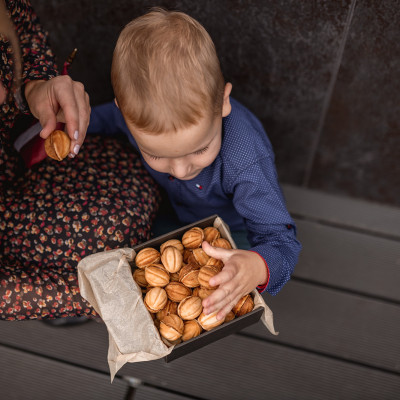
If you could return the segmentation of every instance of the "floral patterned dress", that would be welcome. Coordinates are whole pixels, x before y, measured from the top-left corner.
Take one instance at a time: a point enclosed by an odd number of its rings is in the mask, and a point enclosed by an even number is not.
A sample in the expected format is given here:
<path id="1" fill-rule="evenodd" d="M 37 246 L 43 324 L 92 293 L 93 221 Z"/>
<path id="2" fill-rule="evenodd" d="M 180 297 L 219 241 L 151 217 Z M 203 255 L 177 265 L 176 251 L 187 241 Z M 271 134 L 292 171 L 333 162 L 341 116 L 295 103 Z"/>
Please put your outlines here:
<path id="1" fill-rule="evenodd" d="M 7 101 L 0 106 L 0 320 L 42 319 L 75 316 L 96 316 L 96 312 L 80 295 L 77 277 L 77 264 L 85 256 L 100 251 L 134 245 L 149 239 L 152 220 L 157 209 L 159 193 L 155 183 L 143 167 L 137 154 L 122 140 L 91 136 L 87 137 L 79 154 L 73 159 L 68 158 L 61 162 L 47 159 L 27 170 L 20 156 L 14 149 L 13 144 L 19 132 L 19 121 L 30 116 L 15 100 L 10 90 L 13 76 L 11 49 L 7 37 L 0 35 L 0 81 L 8 92 Z M 52 53 L 48 45 L 47 33 L 43 30 L 29 2 L 25 0 L 5 1 L 19 36 L 23 60 L 23 83 L 36 79 L 50 79 L 58 74 Z"/>

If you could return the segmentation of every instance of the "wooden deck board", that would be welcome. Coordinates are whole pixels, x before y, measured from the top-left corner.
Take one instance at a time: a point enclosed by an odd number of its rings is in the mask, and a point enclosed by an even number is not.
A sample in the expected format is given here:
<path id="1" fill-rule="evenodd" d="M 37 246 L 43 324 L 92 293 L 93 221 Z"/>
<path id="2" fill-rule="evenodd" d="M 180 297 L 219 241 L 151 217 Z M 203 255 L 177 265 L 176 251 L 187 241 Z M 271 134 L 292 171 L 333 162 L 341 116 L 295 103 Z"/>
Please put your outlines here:
<path id="1" fill-rule="evenodd" d="M 158 387 L 164 387 L 183 394 L 204 399 L 218 399 L 222 398 L 239 399 L 279 398 L 316 399 L 349 399 L 353 398 L 374 399 L 383 394 L 385 399 L 395 399 L 400 389 L 399 375 L 388 373 L 374 369 L 256 339 L 236 335 L 232 335 L 184 357 L 167 364 L 162 360 L 130 364 L 126 364 L 119 372 L 119 376 L 131 376 Z M 0 324 L 1 342 L 24 348 L 32 348 L 44 355 L 56 355 L 67 361 L 76 363 L 81 366 L 107 372 L 108 368 L 106 360 L 107 335 L 103 325 L 93 322 L 67 330 L 60 329 L 56 335 L 55 329 L 39 322 L 23 322 L 15 324 L 12 330 L 14 337 L 9 336 L 11 323 Z M 50 340 L 53 348 L 49 347 Z M 83 347 L 76 344 L 82 343 Z"/>
<path id="2" fill-rule="evenodd" d="M 400 238 L 400 208 L 393 207 L 342 196 L 328 194 L 324 192 L 303 188 L 296 186 L 285 184 L 282 187 L 286 200 L 289 212 L 295 215 L 312 220 L 318 220 L 349 227 L 351 229 L 359 229 L 378 234 Z"/>
<path id="3" fill-rule="evenodd" d="M 297 220 L 298 236 L 303 248 L 293 276 L 319 283 L 325 284 L 390 300 L 400 303 L 400 241 L 393 240 L 347 230 L 310 221 Z"/>
<path id="4" fill-rule="evenodd" d="M 81 325 L 59 327 L 51 326 L 39 321 L 0 321 L 0 344 L 28 351 L 34 352 L 43 356 L 51 357 L 57 360 L 79 365 L 108 373 L 107 355 L 108 347 L 108 334 L 105 324 L 91 321 Z"/>
<path id="5" fill-rule="evenodd" d="M 400 392 L 400 381 L 399 376 L 325 357 L 265 342 L 233 335 L 166 365 L 159 361 L 125 365 L 122 372 L 157 384 L 161 382 L 167 387 L 173 387 L 178 391 L 209 400 L 220 399 L 241 400 L 246 399 L 324 399 L 328 400 L 347 399 L 397 399 Z"/>
<path id="6" fill-rule="evenodd" d="M 191 400 L 195 398 L 179 394 L 170 392 L 157 388 L 142 385 L 137 388 L 134 393 L 131 400 Z"/>
<path id="7" fill-rule="evenodd" d="M 263 295 L 266 301 L 274 312 L 275 329 L 281 333 L 277 336 L 270 335 L 267 329 L 260 323 L 251 326 L 242 331 L 270 341 L 275 341 L 293 346 L 359 363 L 400 373 L 400 305 L 394 305 L 360 296 L 291 280 L 282 290 L 278 296 Z"/>
<path id="8" fill-rule="evenodd" d="M 0 381 L 1 391 L 0 398 L 6 400 L 36 399 L 47 400 L 69 400 L 73 399 L 86 400 L 101 399 L 108 400 L 124 400 L 129 390 L 127 382 L 117 378 L 111 386 L 108 374 L 95 372 L 43 357 L 0 345 Z"/>

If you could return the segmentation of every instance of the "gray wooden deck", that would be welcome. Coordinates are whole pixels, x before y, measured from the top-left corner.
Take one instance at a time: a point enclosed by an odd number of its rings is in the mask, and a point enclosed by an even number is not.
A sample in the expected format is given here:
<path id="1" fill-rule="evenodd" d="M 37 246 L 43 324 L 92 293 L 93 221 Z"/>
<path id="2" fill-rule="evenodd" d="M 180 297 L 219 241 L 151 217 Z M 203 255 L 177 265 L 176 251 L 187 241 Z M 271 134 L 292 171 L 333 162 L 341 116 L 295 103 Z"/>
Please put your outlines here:
<path id="1" fill-rule="evenodd" d="M 298 235 L 304 248 L 293 278 L 276 297 L 264 296 L 274 313 L 275 327 L 281 334 L 275 338 L 259 323 L 168 364 L 162 360 L 124 365 L 113 384 L 109 383 L 107 356 L 108 337 L 105 325 L 93 321 L 83 325 L 60 328 L 49 326 L 40 322 L 0 322 L 0 399 L 107 399 L 148 400 L 221 399 L 233 400 L 262 399 L 400 399 L 400 210 L 284 185 L 289 210 L 298 224 Z"/>

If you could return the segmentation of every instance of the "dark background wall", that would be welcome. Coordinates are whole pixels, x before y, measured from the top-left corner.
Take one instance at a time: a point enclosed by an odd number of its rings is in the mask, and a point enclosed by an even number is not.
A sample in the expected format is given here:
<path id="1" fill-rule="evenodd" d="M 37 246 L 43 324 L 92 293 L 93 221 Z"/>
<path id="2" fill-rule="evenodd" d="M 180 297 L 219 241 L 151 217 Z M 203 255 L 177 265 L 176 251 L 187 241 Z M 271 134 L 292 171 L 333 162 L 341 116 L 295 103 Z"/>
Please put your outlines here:
<path id="1" fill-rule="evenodd" d="M 186 12 L 201 22 L 209 32 L 216 45 L 226 79 L 233 83 L 233 96 L 250 108 L 261 120 L 274 146 L 277 167 L 281 182 L 323 190 L 335 194 L 345 195 L 400 206 L 400 7 L 398 0 L 375 1 L 371 0 L 312 0 L 308 1 L 236 0 L 226 1 L 188 0 L 174 1 L 116 0 L 32 0 L 34 7 L 51 36 L 54 51 L 60 64 L 76 46 L 80 51 L 71 70 L 71 77 L 84 83 L 94 105 L 111 100 L 113 96 L 109 78 L 112 53 L 118 34 L 126 23 L 157 5 Z"/>

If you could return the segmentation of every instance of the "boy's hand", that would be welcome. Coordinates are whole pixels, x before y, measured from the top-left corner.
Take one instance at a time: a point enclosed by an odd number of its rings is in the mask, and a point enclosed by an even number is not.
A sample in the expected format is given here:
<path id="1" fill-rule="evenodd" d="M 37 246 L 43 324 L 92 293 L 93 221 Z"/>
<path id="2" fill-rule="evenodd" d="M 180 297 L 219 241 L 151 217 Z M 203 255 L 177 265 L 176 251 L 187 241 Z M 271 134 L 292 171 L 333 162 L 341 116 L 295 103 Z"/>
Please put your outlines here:
<path id="1" fill-rule="evenodd" d="M 210 285 L 215 286 L 219 286 L 217 290 L 203 301 L 204 314 L 208 314 L 218 310 L 217 319 L 224 319 L 227 314 L 235 306 L 239 299 L 250 292 L 257 286 L 264 283 L 267 279 L 267 271 L 264 261 L 261 256 L 254 252 L 243 250 L 226 249 L 213 247 L 208 242 L 203 242 L 202 247 L 205 252 L 211 257 L 222 260 L 224 264 L 222 271 L 210 279 Z"/>

